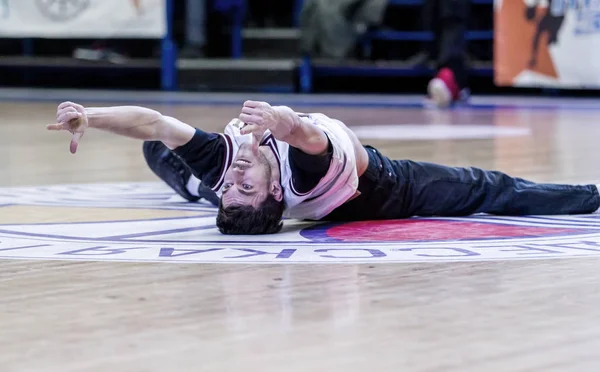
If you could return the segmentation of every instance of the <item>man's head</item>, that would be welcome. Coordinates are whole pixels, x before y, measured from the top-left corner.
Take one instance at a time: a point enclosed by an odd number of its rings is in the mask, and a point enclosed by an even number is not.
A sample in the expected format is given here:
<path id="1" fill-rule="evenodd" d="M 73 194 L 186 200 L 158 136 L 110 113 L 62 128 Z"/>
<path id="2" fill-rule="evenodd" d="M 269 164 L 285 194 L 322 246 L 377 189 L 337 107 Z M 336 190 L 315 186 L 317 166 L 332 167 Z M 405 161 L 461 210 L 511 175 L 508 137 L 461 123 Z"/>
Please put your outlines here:
<path id="1" fill-rule="evenodd" d="M 223 234 L 266 234 L 278 232 L 282 226 L 281 219 L 284 207 L 283 201 L 283 191 L 280 184 L 280 173 L 277 161 L 268 147 L 253 149 L 250 144 L 244 144 L 240 148 L 230 167 L 225 174 L 221 200 L 217 220 L 217 226 Z"/>

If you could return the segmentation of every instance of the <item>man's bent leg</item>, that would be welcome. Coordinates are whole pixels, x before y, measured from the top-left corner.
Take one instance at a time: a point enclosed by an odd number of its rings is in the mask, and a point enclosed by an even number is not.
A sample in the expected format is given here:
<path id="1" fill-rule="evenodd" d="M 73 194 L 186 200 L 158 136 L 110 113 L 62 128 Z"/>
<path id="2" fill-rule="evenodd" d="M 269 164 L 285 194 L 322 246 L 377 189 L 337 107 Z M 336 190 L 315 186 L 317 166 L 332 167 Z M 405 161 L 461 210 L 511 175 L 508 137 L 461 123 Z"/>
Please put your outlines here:
<path id="1" fill-rule="evenodd" d="M 479 213 L 502 215 L 549 215 L 594 213 L 600 206 L 600 198 L 597 187 L 593 185 L 578 186 L 551 184 L 540 184 L 518 178 L 514 178 L 498 171 L 488 171 L 476 168 L 456 168 L 427 163 L 408 161 L 393 161 L 394 167 L 398 177 L 404 184 L 406 208 L 410 215 L 427 216 L 461 216 Z"/>
<path id="2" fill-rule="evenodd" d="M 198 192 L 189 192 L 189 186 L 190 180 L 193 176 L 191 171 L 184 162 L 161 142 L 157 141 L 146 141 L 143 145 L 143 152 L 147 163 L 151 170 L 162 180 L 181 196 L 189 201 L 197 201 L 202 198 L 206 199 L 214 205 L 218 205 L 219 200 L 216 194 L 209 188 L 201 184 L 198 179 Z"/>

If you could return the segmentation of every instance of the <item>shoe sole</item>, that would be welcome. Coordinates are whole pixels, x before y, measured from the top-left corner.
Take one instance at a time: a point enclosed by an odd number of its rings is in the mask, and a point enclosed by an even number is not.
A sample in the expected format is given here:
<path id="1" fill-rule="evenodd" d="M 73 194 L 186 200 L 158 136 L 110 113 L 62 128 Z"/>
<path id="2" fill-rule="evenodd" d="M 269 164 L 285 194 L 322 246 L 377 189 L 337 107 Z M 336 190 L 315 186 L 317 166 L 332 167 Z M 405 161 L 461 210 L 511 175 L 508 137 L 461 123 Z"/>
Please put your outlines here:
<path id="1" fill-rule="evenodd" d="M 438 78 L 434 78 L 429 82 L 428 87 L 428 93 L 435 105 L 440 108 L 446 108 L 451 104 L 452 100 L 452 95 L 450 91 L 446 85 L 442 80 Z"/>

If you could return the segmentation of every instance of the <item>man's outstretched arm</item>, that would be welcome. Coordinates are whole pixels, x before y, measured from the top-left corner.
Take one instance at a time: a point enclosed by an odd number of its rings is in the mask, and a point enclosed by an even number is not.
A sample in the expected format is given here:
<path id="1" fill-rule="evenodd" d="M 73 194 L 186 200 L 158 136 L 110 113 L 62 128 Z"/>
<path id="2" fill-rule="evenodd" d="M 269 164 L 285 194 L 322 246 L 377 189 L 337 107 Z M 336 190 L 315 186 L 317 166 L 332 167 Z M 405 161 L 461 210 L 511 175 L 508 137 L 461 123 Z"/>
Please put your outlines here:
<path id="1" fill-rule="evenodd" d="M 69 130 L 73 135 L 70 147 L 72 153 L 76 152 L 80 140 L 88 127 L 95 128 L 128 137 L 143 140 L 157 140 L 163 142 L 167 147 L 174 149 L 184 145 L 190 141 L 196 133 L 196 129 L 174 118 L 163 115 L 156 111 L 142 107 L 130 106 L 95 108 L 85 108 L 77 103 L 65 102 L 58 106 L 56 123 L 47 126 L 47 130 Z"/>
<path id="2" fill-rule="evenodd" d="M 81 138 L 89 127 L 106 131 L 128 137 L 148 141 L 161 141 L 178 155 L 191 170 L 193 174 L 209 187 L 217 185 L 223 171 L 224 158 L 228 149 L 224 137 L 214 133 L 207 133 L 192 127 L 174 118 L 163 115 L 156 111 L 147 108 L 131 106 L 96 108 L 87 108 L 71 102 L 65 102 L 58 106 L 56 123 L 47 126 L 47 130 L 65 130 L 71 132 L 72 136 L 70 147 L 71 153 L 75 153 Z"/>
<path id="3" fill-rule="evenodd" d="M 163 142 L 166 146 L 172 149 L 182 146 L 190 141 L 196 132 L 195 128 L 172 117 L 166 116 L 156 111 L 147 108 L 131 106 L 123 106 L 121 107 L 91 108 L 85 109 L 89 122 L 90 127 L 141 140 L 155 140 Z"/>

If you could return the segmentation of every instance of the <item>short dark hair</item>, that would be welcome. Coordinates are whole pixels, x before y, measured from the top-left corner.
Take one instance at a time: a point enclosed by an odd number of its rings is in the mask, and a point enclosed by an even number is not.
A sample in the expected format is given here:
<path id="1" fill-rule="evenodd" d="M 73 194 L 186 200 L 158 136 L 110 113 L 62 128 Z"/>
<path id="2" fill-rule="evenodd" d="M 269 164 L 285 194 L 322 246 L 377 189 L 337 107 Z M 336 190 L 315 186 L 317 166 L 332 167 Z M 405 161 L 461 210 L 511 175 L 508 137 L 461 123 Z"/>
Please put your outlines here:
<path id="1" fill-rule="evenodd" d="M 282 216 L 284 208 L 284 203 L 275 199 L 270 193 L 258 208 L 246 205 L 236 205 L 224 207 L 221 200 L 219 207 L 217 218 L 217 227 L 221 233 L 231 235 L 249 235 L 272 234 L 279 232 L 283 227 Z"/>

